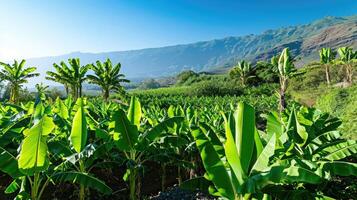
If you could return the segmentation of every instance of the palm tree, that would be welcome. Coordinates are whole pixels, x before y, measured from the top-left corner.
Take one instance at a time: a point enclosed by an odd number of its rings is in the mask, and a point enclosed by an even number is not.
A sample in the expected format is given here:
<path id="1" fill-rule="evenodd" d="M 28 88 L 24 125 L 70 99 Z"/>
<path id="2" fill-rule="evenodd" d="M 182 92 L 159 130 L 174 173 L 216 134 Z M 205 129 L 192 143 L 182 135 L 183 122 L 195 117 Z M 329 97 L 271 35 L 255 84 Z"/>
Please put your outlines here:
<path id="1" fill-rule="evenodd" d="M 293 61 L 294 61 L 290 54 L 289 48 L 285 48 L 280 55 L 279 59 L 278 60 L 278 67 L 280 86 L 279 96 L 280 100 L 279 109 L 281 113 L 286 108 L 286 104 L 285 95 L 288 85 L 288 80 L 292 77 L 298 74 L 295 72 L 297 71 L 294 65 Z"/>
<path id="2" fill-rule="evenodd" d="M 331 82 L 330 75 L 330 65 L 333 64 L 335 58 L 336 52 L 334 52 L 330 49 L 332 48 L 323 48 L 319 51 L 320 59 L 320 63 L 325 69 L 325 71 L 327 84 L 329 87 Z"/>
<path id="3" fill-rule="evenodd" d="M 96 61 L 96 65 L 92 64 L 90 68 L 94 71 L 95 75 L 87 75 L 87 77 L 89 81 L 89 83 L 95 84 L 101 87 L 103 93 L 103 97 L 105 101 L 107 101 L 109 97 L 110 91 L 114 91 L 118 92 L 123 90 L 121 83 L 125 82 L 129 82 L 129 80 L 125 79 L 125 75 L 120 73 L 121 66 L 120 62 L 114 66 L 113 66 L 111 61 L 112 60 L 108 59 L 103 63 L 99 62 L 101 61 Z"/>
<path id="4" fill-rule="evenodd" d="M 4 67 L 0 72 L 0 80 L 4 80 L 9 82 L 8 83 L 10 88 L 10 102 L 16 103 L 19 95 L 19 92 L 23 84 L 28 82 L 28 78 L 39 76 L 39 73 L 33 73 L 36 69 L 36 67 L 34 67 L 24 68 L 25 62 L 27 61 L 23 60 L 19 63 L 15 60 L 13 65 L 12 66 L 8 64 L 0 62 L 0 65 Z"/>
<path id="5" fill-rule="evenodd" d="M 345 68 L 346 72 L 346 80 L 349 86 L 353 84 L 353 69 L 354 65 L 357 61 L 357 51 L 353 51 L 353 49 L 349 47 L 340 47 L 338 50 L 339 55 L 340 57 L 339 62 L 343 64 Z"/>
<path id="6" fill-rule="evenodd" d="M 66 90 L 67 96 L 68 94 L 70 89 L 74 98 L 77 99 L 77 98 L 82 96 L 82 85 L 83 83 L 86 79 L 86 74 L 90 66 L 88 65 L 82 66 L 81 67 L 79 58 L 68 59 L 69 67 L 66 63 L 62 61 L 60 65 L 54 64 L 55 72 L 48 71 L 46 79 L 54 81 L 63 84 Z"/>
<path id="7" fill-rule="evenodd" d="M 239 62 L 238 63 L 238 64 L 231 69 L 229 73 L 232 78 L 236 78 L 238 77 L 240 79 L 242 86 L 245 86 L 250 78 L 255 77 L 251 75 L 253 72 L 253 68 L 251 64 L 252 63 L 247 62 L 243 60 Z"/>

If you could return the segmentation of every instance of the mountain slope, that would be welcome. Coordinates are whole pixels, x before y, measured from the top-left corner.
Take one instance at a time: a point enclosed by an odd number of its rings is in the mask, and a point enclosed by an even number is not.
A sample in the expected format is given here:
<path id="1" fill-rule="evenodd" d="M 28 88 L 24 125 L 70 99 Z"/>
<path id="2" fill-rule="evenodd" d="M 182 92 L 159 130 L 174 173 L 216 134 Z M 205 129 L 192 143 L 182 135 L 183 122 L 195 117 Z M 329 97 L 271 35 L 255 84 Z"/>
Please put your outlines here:
<path id="1" fill-rule="evenodd" d="M 298 64 L 302 64 L 318 56 L 316 51 L 320 48 L 326 46 L 335 48 L 348 45 L 357 46 L 357 15 L 348 17 L 327 17 L 305 25 L 293 26 L 281 28 L 274 30 L 268 30 L 258 35 L 250 35 L 238 37 L 229 37 L 215 40 L 157 48 L 153 48 L 138 50 L 101 53 L 83 53 L 77 52 L 60 56 L 28 59 L 28 65 L 37 66 L 41 74 L 45 74 L 45 71 L 50 70 L 53 63 L 73 57 L 80 57 L 83 64 L 109 58 L 116 62 L 121 62 L 123 71 L 129 78 L 142 77 L 154 77 L 171 75 L 187 69 L 199 71 L 206 71 L 220 69 L 227 69 L 237 60 L 242 59 L 246 59 L 254 62 L 261 59 L 266 60 L 276 53 L 280 52 L 282 48 L 289 47 L 295 55 L 301 58 Z M 37 79 L 36 82 L 45 80 L 42 75 L 41 79 Z"/>

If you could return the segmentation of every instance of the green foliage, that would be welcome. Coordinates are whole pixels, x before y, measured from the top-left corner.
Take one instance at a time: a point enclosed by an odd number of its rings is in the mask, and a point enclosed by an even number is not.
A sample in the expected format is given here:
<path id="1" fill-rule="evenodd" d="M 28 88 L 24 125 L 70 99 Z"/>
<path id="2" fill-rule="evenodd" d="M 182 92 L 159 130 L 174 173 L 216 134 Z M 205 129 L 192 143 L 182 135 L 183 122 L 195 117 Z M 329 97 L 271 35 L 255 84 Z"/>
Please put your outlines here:
<path id="1" fill-rule="evenodd" d="M 103 99 L 108 100 L 111 91 L 118 92 L 120 92 L 124 90 L 120 83 L 129 82 L 129 80 L 125 79 L 125 75 L 120 73 L 121 68 L 121 64 L 119 63 L 113 66 L 113 65 L 110 59 L 108 59 L 103 63 L 99 62 L 101 61 L 96 61 L 96 64 L 91 64 L 90 67 L 94 72 L 94 75 L 87 75 L 88 81 L 90 83 L 95 84 L 101 87 L 103 94 Z"/>
<path id="2" fill-rule="evenodd" d="M 81 66 L 80 63 L 80 59 L 78 58 L 74 58 L 72 59 L 68 59 L 69 67 L 64 61 L 60 62 L 60 65 L 54 63 L 53 66 L 55 68 L 55 72 L 49 71 L 45 74 L 47 74 L 46 79 L 49 80 L 63 84 L 66 90 L 67 95 L 69 94 L 69 90 L 70 88 L 73 98 L 77 98 L 82 96 L 82 86 L 84 81 L 86 81 L 86 74 L 90 67 L 90 65 Z"/>
<path id="3" fill-rule="evenodd" d="M 116 79 L 115 87 L 119 88 L 124 76 L 119 74 L 120 64 L 112 66 L 110 60 L 90 66 L 81 66 L 78 59 L 69 60 L 70 68 L 63 62 L 56 68 L 56 72 L 48 72 L 49 79 L 62 83 L 74 93 L 66 99 L 55 98 L 47 98 L 48 93 L 47 88 L 38 84 L 36 101 L 18 104 L 0 103 L 0 170 L 13 178 L 5 191 L 7 193 L 19 192 L 17 198 L 27 197 L 36 200 L 41 199 L 47 185 L 67 182 L 79 185 L 78 198 L 84 200 L 90 189 L 115 197 L 114 187 L 95 177 L 98 171 L 114 176 L 113 169 L 122 172 L 121 176 L 128 184 L 129 199 L 141 199 L 142 179 L 149 173 L 146 164 L 154 162 L 160 166 L 161 188 L 165 189 L 167 167 L 177 170 L 177 182 L 187 189 L 198 188 L 213 195 L 229 199 L 277 199 L 302 196 L 309 198 L 326 198 L 324 185 L 337 176 L 357 176 L 357 166 L 353 159 L 357 152 L 357 142 L 345 136 L 354 130 L 356 99 L 354 86 L 344 90 L 335 90 L 318 102 L 319 106 L 341 117 L 343 125 L 339 119 L 318 110 L 301 106 L 296 103 L 285 104 L 285 93 L 289 81 L 307 83 L 304 87 L 321 88 L 323 69 L 312 67 L 297 71 L 287 48 L 280 55 L 272 58 L 270 63 L 260 63 L 254 68 L 246 62 L 241 62 L 237 72 L 243 84 L 237 84 L 226 75 L 211 75 L 189 71 L 181 73 L 178 77 L 180 87 L 164 88 L 142 91 L 132 91 L 130 100 L 124 95 L 118 100 L 108 101 L 109 92 L 117 89 L 109 85 Z M 104 98 L 82 98 L 82 83 L 88 78 L 94 83 L 101 86 Z M 280 85 L 280 102 L 284 101 L 284 107 L 279 114 L 275 108 L 279 97 L 275 94 L 279 86 L 275 82 L 278 77 Z M 94 70 L 96 75 L 85 76 L 90 67 Z M 295 76 L 304 72 L 303 78 Z M 241 87 L 249 83 L 251 87 Z M 291 87 L 293 92 L 299 88 Z M 330 68 L 334 71 L 337 64 Z"/>
<path id="4" fill-rule="evenodd" d="M 281 119 L 275 114 L 267 116 L 267 139 L 261 138 L 255 130 L 254 117 L 254 111 L 247 105 L 240 103 L 236 112 L 225 117 L 225 139 L 222 144 L 214 138 L 197 129 L 193 132 L 206 172 L 205 178 L 214 185 L 214 189 L 202 179 L 192 179 L 193 183 L 185 182 L 184 187 L 197 187 L 208 186 L 208 190 L 211 194 L 224 197 L 228 199 L 240 199 L 261 198 L 261 196 L 278 197 L 280 192 L 278 188 L 282 185 L 289 185 L 294 188 L 291 192 L 285 189 L 285 193 L 290 193 L 298 189 L 293 186 L 297 183 L 301 186 L 308 184 L 320 184 L 334 176 L 357 176 L 357 164 L 341 160 L 357 153 L 356 141 L 343 139 L 336 129 L 341 124 L 339 120 L 317 110 L 302 107 L 298 110 L 294 108 L 284 113 Z M 219 146 L 224 148 L 225 154 L 219 152 Z M 265 190 L 266 187 L 276 187 L 272 190 Z M 313 196 L 318 196 L 322 191 L 318 191 Z M 266 144 L 262 146 L 264 139 Z M 203 181 L 199 185 L 197 181 Z"/>
<path id="5" fill-rule="evenodd" d="M 28 79 L 34 77 L 39 76 L 39 73 L 32 73 L 37 69 L 34 67 L 24 68 L 25 62 L 27 61 L 23 60 L 19 63 L 15 60 L 13 65 L 11 65 L 4 63 L 0 62 L 0 64 L 3 68 L 0 72 L 0 81 L 7 81 L 10 92 L 10 97 L 9 101 L 14 103 L 18 101 L 19 93 L 20 95 L 20 90 L 23 84 L 28 82 L 27 78 Z"/>
<path id="6" fill-rule="evenodd" d="M 258 62 L 256 66 L 255 72 L 255 76 L 257 80 L 254 79 L 254 82 L 258 82 L 259 83 L 263 82 L 272 83 L 278 83 L 279 81 L 279 77 L 277 71 L 278 71 L 277 66 L 277 57 L 273 57 L 270 63 L 264 62 Z"/>
<path id="7" fill-rule="evenodd" d="M 47 140 L 47 136 L 51 133 L 55 126 L 51 118 L 47 116 L 43 116 L 32 128 L 24 130 L 25 138 L 21 146 L 21 151 L 19 155 L 19 168 L 22 173 L 31 176 L 39 172 L 44 171 L 48 168 L 49 162 L 47 151 L 48 151 Z"/>
<path id="8" fill-rule="evenodd" d="M 232 79 L 239 79 L 242 86 L 245 86 L 248 82 L 248 81 L 254 77 L 253 74 L 254 70 L 252 64 L 246 61 L 242 60 L 229 71 L 229 74 Z"/>
<path id="9" fill-rule="evenodd" d="M 345 70 L 345 79 L 349 85 L 352 85 L 354 77 L 353 74 L 353 72 L 357 62 L 357 51 L 355 51 L 350 47 L 341 47 L 339 48 L 338 49 L 339 59 L 339 63 L 343 64 L 343 66 Z"/>
<path id="10" fill-rule="evenodd" d="M 71 131 L 70 139 L 75 150 L 78 153 L 82 152 L 87 143 L 87 125 L 84 108 L 84 103 L 82 98 L 78 98 L 76 104 L 77 110 L 75 114 L 73 119 L 73 123 Z M 66 117 L 66 113 L 61 113 L 62 117 Z M 63 109 L 63 104 L 59 104 Z"/>
<path id="11" fill-rule="evenodd" d="M 198 74 L 191 70 L 187 70 L 189 71 L 184 71 L 180 73 L 176 76 L 177 84 L 185 84 L 183 83 L 188 82 L 189 79 L 193 79 L 199 76 Z"/>
<path id="12" fill-rule="evenodd" d="M 332 114 L 338 117 L 342 120 L 343 124 L 341 130 L 344 136 L 348 138 L 357 139 L 357 121 L 356 123 L 357 116 L 357 112 L 356 110 L 357 104 L 356 100 L 357 96 L 357 87 L 354 86 L 346 89 L 340 88 L 332 89 L 328 90 L 322 95 L 317 99 L 316 107 L 324 111 Z"/>
<path id="13" fill-rule="evenodd" d="M 145 80 L 139 85 L 138 89 L 146 90 L 149 89 L 153 89 L 160 88 L 160 86 L 161 86 L 159 82 L 158 82 L 154 79 L 147 79 L 149 80 Z"/>
<path id="14" fill-rule="evenodd" d="M 235 95 L 241 95 L 243 92 L 241 87 L 233 82 L 223 83 L 225 82 L 208 81 L 204 81 L 196 84 L 192 85 L 191 94 L 193 96 L 216 96 Z"/>

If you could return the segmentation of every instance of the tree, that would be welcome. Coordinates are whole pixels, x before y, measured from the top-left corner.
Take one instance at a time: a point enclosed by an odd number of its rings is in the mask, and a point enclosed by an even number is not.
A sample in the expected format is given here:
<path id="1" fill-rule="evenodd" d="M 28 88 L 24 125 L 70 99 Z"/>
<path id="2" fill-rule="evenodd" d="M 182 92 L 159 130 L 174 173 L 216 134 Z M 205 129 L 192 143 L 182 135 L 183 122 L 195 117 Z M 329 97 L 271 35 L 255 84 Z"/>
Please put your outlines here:
<path id="1" fill-rule="evenodd" d="M 69 94 L 69 87 L 71 87 L 72 83 L 72 78 L 71 71 L 66 64 L 62 61 L 59 65 L 55 63 L 53 64 L 53 68 L 54 66 L 56 72 L 48 71 L 45 73 L 47 74 L 46 79 L 49 80 L 63 84 L 66 92 L 67 97 Z"/>
<path id="2" fill-rule="evenodd" d="M 73 75 L 74 83 L 75 99 L 82 97 L 82 85 L 86 80 L 87 79 L 86 74 L 90 67 L 90 65 L 86 65 L 82 66 L 80 64 L 80 59 L 78 58 L 69 59 L 68 61 L 71 66 L 71 68 Z"/>
<path id="3" fill-rule="evenodd" d="M 12 66 L 8 64 L 0 62 L 0 65 L 4 67 L 3 68 L 0 72 L 0 80 L 3 80 L 8 81 L 8 84 L 10 88 L 10 102 L 16 103 L 18 99 L 19 93 L 20 90 L 23 84 L 28 82 L 28 79 L 34 77 L 39 76 L 39 73 L 33 73 L 36 69 L 36 67 L 32 67 L 26 68 L 24 66 L 26 61 L 24 59 L 19 63 L 15 60 L 13 65 Z"/>
<path id="4" fill-rule="evenodd" d="M 346 80 L 349 86 L 353 84 L 353 69 L 354 65 L 357 61 L 357 51 L 353 51 L 353 49 L 349 47 L 340 47 L 338 50 L 339 55 L 340 57 L 339 61 L 344 65 L 346 74 Z"/>
<path id="5" fill-rule="evenodd" d="M 87 75 L 87 76 L 89 83 L 95 84 L 101 87 L 103 93 L 103 97 L 105 101 L 107 101 L 109 97 L 110 92 L 113 91 L 118 92 L 123 90 L 121 83 L 127 82 L 131 82 L 129 80 L 125 79 L 125 75 L 120 73 L 121 68 L 121 64 L 119 63 L 113 66 L 113 65 L 110 59 L 108 59 L 103 63 L 99 62 L 101 61 L 96 61 L 96 65 L 92 64 L 90 65 L 90 69 L 94 70 L 95 75 Z"/>
<path id="6" fill-rule="evenodd" d="M 146 90 L 149 89 L 155 89 L 160 87 L 160 83 L 154 79 L 146 79 L 148 80 L 144 80 L 140 85 L 140 86 L 137 88 Z"/>
<path id="7" fill-rule="evenodd" d="M 179 84 L 183 84 L 190 79 L 195 78 L 199 76 L 200 75 L 195 72 L 191 70 L 185 70 L 187 71 L 183 71 L 176 76 L 177 83 Z"/>
<path id="8" fill-rule="evenodd" d="M 279 93 L 280 99 L 279 109 L 281 113 L 286 107 L 286 105 L 285 94 L 288 86 L 288 82 L 290 78 L 298 74 L 295 72 L 297 71 L 294 65 L 293 61 L 294 61 L 292 57 L 288 48 L 284 48 L 280 56 L 277 63 L 278 68 L 280 85 L 280 89 Z M 276 62 L 276 58 L 275 61 L 273 62 Z"/>
<path id="9" fill-rule="evenodd" d="M 256 66 L 255 73 L 257 78 L 262 81 L 270 83 L 277 83 L 279 82 L 278 69 L 278 61 L 279 57 L 277 56 L 273 56 L 270 61 L 271 62 L 266 62 L 262 61 L 257 63 Z"/>
<path id="10" fill-rule="evenodd" d="M 233 78 L 239 78 L 241 82 L 242 85 L 245 86 L 250 78 L 255 77 L 252 75 L 253 71 L 254 71 L 252 66 L 251 63 L 247 62 L 243 60 L 239 62 L 238 63 L 238 64 L 231 69 L 229 73 L 229 75 Z"/>
<path id="11" fill-rule="evenodd" d="M 45 85 L 42 83 L 38 84 L 35 85 L 37 91 L 37 95 L 40 100 L 46 100 L 46 94 L 49 87 L 48 85 Z"/>
<path id="12" fill-rule="evenodd" d="M 86 74 L 89 69 L 90 65 L 81 66 L 80 63 L 80 59 L 78 58 L 74 58 L 72 59 L 68 59 L 68 62 L 70 66 L 69 68 L 66 63 L 62 61 L 58 66 L 55 62 L 54 65 L 56 72 L 53 72 L 49 71 L 48 70 L 46 79 L 54 81 L 63 84 L 66 90 L 67 96 L 69 92 L 69 87 L 72 93 L 72 94 L 75 99 L 82 97 L 82 86 L 83 82 L 87 80 Z"/>
<path id="13" fill-rule="evenodd" d="M 320 59 L 320 64 L 325 68 L 325 72 L 326 76 L 327 85 L 330 86 L 331 79 L 330 78 L 330 66 L 333 62 L 335 58 L 336 53 L 331 50 L 331 48 L 323 48 L 319 51 Z"/>

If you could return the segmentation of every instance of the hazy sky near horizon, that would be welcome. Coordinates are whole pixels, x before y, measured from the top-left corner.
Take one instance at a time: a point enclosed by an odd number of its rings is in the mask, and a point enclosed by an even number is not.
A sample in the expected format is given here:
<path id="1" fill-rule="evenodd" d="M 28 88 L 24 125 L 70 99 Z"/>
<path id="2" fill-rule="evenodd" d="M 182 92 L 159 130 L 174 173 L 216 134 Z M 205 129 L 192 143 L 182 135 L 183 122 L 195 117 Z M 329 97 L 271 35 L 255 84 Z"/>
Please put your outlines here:
<path id="1" fill-rule="evenodd" d="M 303 24 L 327 16 L 346 16 L 357 14 L 357 0 L 301 0 L 297 1 L 281 0 L 157 0 L 53 0 L 49 1 L 41 0 L 0 0 L 0 60 L 7 60 L 34 57 L 59 55 L 76 51 L 89 52 L 100 52 L 158 47 L 221 38 L 229 36 L 237 36 L 249 34 L 258 34 L 265 30 L 285 26 Z"/>

